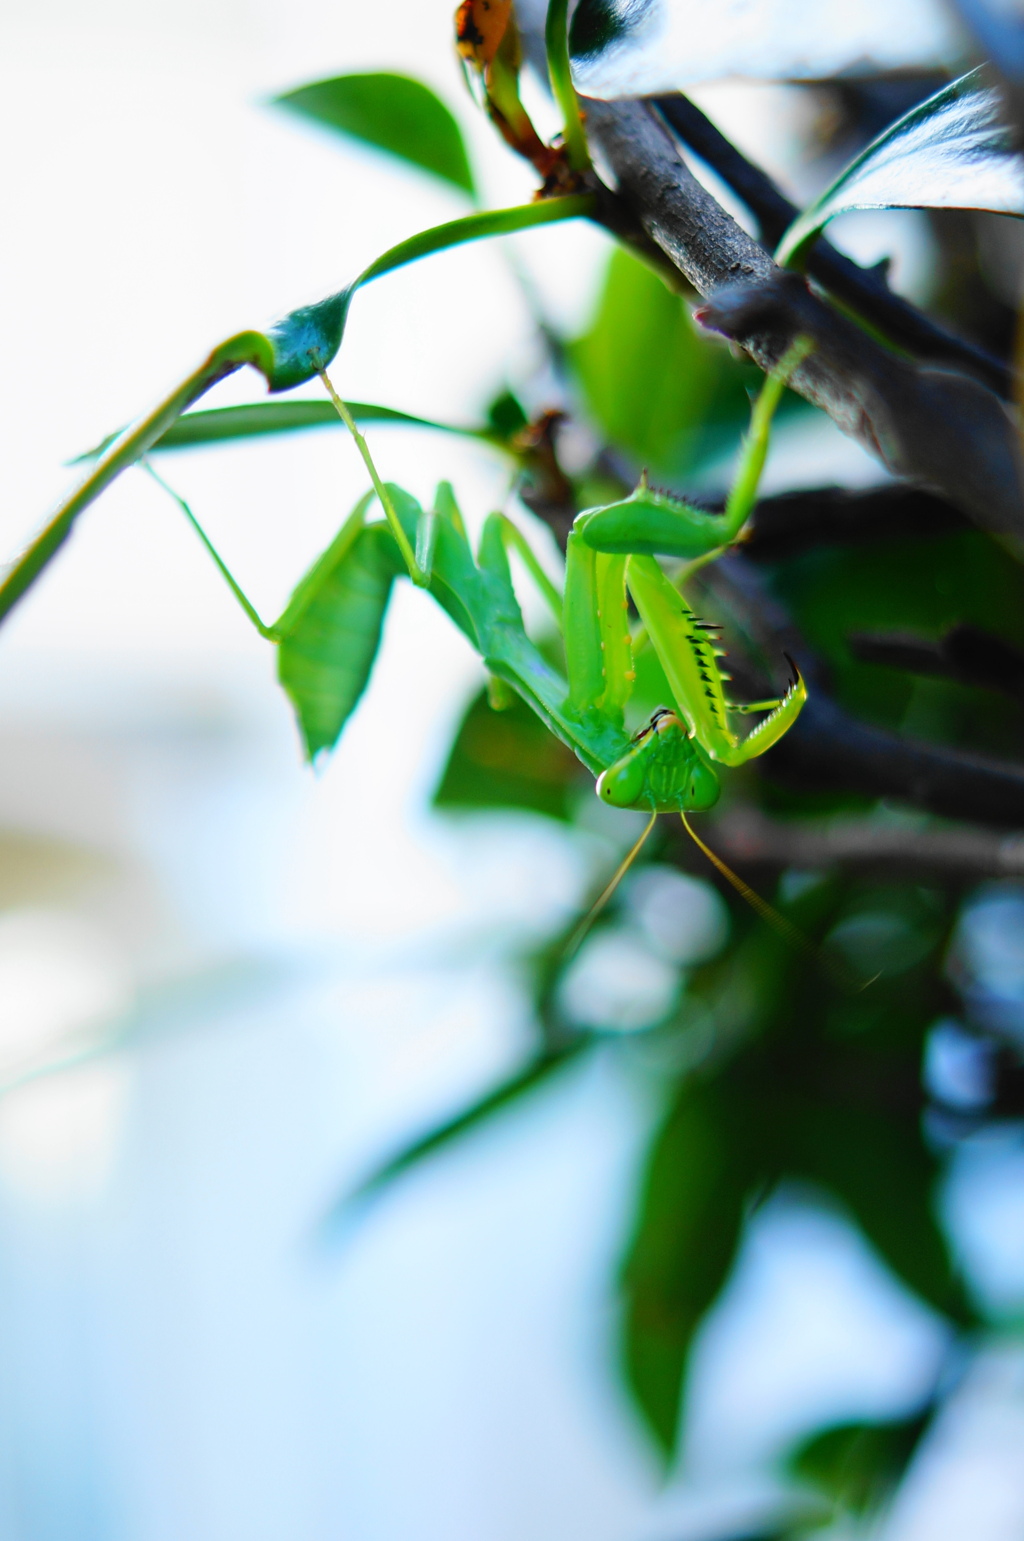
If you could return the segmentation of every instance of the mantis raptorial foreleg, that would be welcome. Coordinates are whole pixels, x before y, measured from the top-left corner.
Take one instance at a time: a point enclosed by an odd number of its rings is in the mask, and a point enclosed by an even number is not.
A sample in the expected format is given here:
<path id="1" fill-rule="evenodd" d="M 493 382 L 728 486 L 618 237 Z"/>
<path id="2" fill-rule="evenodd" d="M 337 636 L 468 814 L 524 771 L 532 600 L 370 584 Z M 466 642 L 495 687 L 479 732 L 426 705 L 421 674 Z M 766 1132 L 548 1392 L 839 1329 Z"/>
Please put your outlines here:
<path id="1" fill-rule="evenodd" d="M 596 610 L 586 587 L 601 558 L 625 557 L 624 586 L 636 605 L 643 628 L 633 641 L 650 640 L 667 677 L 679 717 L 708 760 L 734 766 L 764 752 L 788 730 L 807 696 L 796 667 L 791 685 L 784 697 L 739 708 L 725 698 L 714 627 L 699 619 L 680 591 L 680 582 L 671 583 L 655 559 L 656 554 L 687 558 L 686 578 L 737 538 L 753 507 L 768 448 L 771 422 L 787 378 L 811 349 L 808 340 L 799 338 L 764 384 L 754 404 L 738 472 L 723 515 L 713 515 L 649 488 L 644 477 L 630 498 L 578 515 L 569 543 L 566 612 L 574 585 Z M 606 688 L 610 675 L 608 639 L 594 618 L 571 653 L 567 634 L 570 699 L 576 704 L 602 705 L 598 684 Z M 743 741 L 730 729 L 729 713 L 738 710 L 766 710 L 769 714 Z M 636 778 L 626 778 L 622 791 Z"/>
<path id="2" fill-rule="evenodd" d="M 710 556 L 736 540 L 752 511 L 770 442 L 771 423 L 787 380 L 812 348 L 809 339 L 799 337 L 787 352 L 777 369 L 767 377 L 754 403 L 749 430 L 744 439 L 738 470 L 722 514 L 713 514 L 650 487 L 644 474 L 635 490 L 627 498 L 580 514 L 573 526 L 585 542 L 600 551 L 678 557 L 687 560 Z"/>

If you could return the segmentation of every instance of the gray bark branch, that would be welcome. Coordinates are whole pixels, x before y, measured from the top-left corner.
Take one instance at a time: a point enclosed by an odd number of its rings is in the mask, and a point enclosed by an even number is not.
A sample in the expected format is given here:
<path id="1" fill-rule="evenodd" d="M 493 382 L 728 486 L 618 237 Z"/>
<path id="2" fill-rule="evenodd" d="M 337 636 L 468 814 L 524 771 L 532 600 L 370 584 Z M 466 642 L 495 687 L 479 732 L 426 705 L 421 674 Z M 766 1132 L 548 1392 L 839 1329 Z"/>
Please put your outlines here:
<path id="1" fill-rule="evenodd" d="M 1024 876 L 1024 838 L 969 826 L 917 829 L 868 818 L 845 818 L 814 822 L 773 820 L 752 806 L 739 806 L 714 821 L 711 843 L 728 862 L 741 866 L 761 865 L 784 868 L 827 869 L 836 866 L 874 872 L 920 873 L 970 881 Z"/>
<path id="2" fill-rule="evenodd" d="M 780 270 L 689 171 L 663 121 L 642 101 L 606 101 L 584 100 L 588 136 L 613 178 L 620 197 L 648 237 L 709 303 L 697 316 L 741 346 L 764 369 L 775 367 L 796 335 L 810 335 L 815 350 L 794 375 L 792 386 L 894 473 L 942 495 L 986 529 L 1024 539 L 1024 486 L 1016 425 L 997 397 L 976 380 L 945 370 L 918 366 L 890 353 L 849 320 L 827 307 L 796 275 Z"/>

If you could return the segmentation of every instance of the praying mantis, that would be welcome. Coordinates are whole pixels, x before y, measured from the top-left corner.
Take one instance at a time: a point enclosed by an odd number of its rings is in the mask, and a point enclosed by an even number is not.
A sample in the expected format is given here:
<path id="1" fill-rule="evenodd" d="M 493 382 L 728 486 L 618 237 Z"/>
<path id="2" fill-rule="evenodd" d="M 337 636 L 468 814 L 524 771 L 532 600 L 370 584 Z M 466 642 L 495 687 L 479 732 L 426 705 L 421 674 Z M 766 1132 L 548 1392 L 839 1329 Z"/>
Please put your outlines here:
<path id="1" fill-rule="evenodd" d="M 382 481 L 363 435 L 323 370 L 323 382 L 358 446 L 373 481 L 332 543 L 297 586 L 281 618 L 269 627 L 261 621 L 184 502 L 184 510 L 254 624 L 278 647 L 278 678 L 294 702 L 310 759 L 333 747 L 368 683 L 395 578 L 405 575 L 429 591 L 475 648 L 492 680 L 517 692 L 595 777 L 597 794 L 606 805 L 649 813 L 646 835 L 658 814 L 707 811 L 721 795 L 716 766 L 736 767 L 765 752 L 793 725 L 807 697 L 795 663 L 789 687 L 780 698 L 739 705 L 727 699 L 715 626 L 697 617 L 682 592 L 687 577 L 738 539 L 754 505 L 768 446 L 772 418 L 789 375 L 810 349 L 801 338 L 767 379 L 754 403 L 737 474 L 723 514 L 705 512 L 642 481 L 628 497 L 578 514 L 568 539 L 563 590 L 559 593 L 519 528 L 501 512 L 486 517 L 475 553 L 452 487 L 442 481 L 429 511 L 400 486 Z M 565 675 L 552 665 L 526 631 L 510 568 L 509 551 L 516 551 L 550 606 L 564 645 Z M 636 681 L 635 653 L 645 644 L 653 648 L 672 696 L 635 735 L 626 730 L 627 711 Z M 733 713 L 765 712 L 751 732 L 740 738 L 729 723 Z M 670 578 L 656 558 L 683 558 L 682 571 Z M 366 520 L 374 497 L 385 518 Z M 631 630 L 628 605 L 632 598 L 640 626 Z"/>

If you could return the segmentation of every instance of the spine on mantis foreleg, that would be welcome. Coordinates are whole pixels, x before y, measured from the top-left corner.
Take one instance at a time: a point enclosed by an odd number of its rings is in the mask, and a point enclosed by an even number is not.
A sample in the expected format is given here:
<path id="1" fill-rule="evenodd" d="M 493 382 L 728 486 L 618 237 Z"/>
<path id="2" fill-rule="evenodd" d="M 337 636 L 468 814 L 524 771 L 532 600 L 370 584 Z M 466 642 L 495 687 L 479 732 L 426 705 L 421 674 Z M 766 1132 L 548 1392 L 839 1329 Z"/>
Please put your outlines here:
<path id="1" fill-rule="evenodd" d="M 734 765 L 741 764 L 764 753 L 783 737 L 796 720 L 807 699 L 806 687 L 796 663 L 786 655 L 793 671 L 792 677 L 785 693 L 764 719 L 737 746 L 732 753 L 724 758 L 724 763 Z"/>
<path id="2" fill-rule="evenodd" d="M 738 741 L 728 726 L 726 701 L 715 651 L 715 638 L 704 622 L 700 621 L 652 556 L 640 555 L 629 558 L 626 576 L 629 589 L 668 680 L 679 711 L 691 733 L 710 757 L 724 762 Z"/>
<path id="3" fill-rule="evenodd" d="M 702 749 L 714 760 L 735 767 L 765 752 L 785 734 L 797 718 L 807 698 L 806 687 L 792 659 L 793 678 L 784 696 L 772 706 L 768 716 L 741 741 L 728 725 L 729 706 L 725 698 L 714 629 L 700 619 L 650 556 L 630 557 L 627 569 L 627 583 L 669 682 L 678 710 Z"/>

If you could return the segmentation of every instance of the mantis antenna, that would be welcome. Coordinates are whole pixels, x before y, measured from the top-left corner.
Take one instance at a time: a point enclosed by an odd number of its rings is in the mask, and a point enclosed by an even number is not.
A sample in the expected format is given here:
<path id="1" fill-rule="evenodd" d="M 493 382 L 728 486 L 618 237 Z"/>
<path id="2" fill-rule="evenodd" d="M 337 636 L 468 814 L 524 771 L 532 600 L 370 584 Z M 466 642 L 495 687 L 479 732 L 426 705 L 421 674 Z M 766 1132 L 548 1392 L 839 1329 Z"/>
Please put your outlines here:
<path id="1" fill-rule="evenodd" d="M 621 863 L 607 885 L 576 928 L 565 948 L 563 958 L 566 962 L 575 954 L 597 917 L 608 903 L 622 879 L 628 871 L 650 835 L 658 813 L 652 812 L 647 824 L 640 836 Z"/>
<path id="2" fill-rule="evenodd" d="M 684 827 L 690 837 L 702 852 L 755 912 L 781 936 L 801 951 L 817 958 L 818 952 L 803 934 L 732 870 L 695 832 L 689 822 L 685 812 L 681 812 L 680 816 Z"/>
<path id="3" fill-rule="evenodd" d="M 842 989 L 848 992 L 859 993 L 867 989 L 881 976 L 879 972 L 864 981 L 855 981 L 847 971 L 840 968 L 818 947 L 811 943 L 807 937 L 738 876 L 694 831 L 684 811 L 680 816 L 687 833 L 703 853 L 756 913 L 781 936 L 798 950 L 809 957 Z"/>

